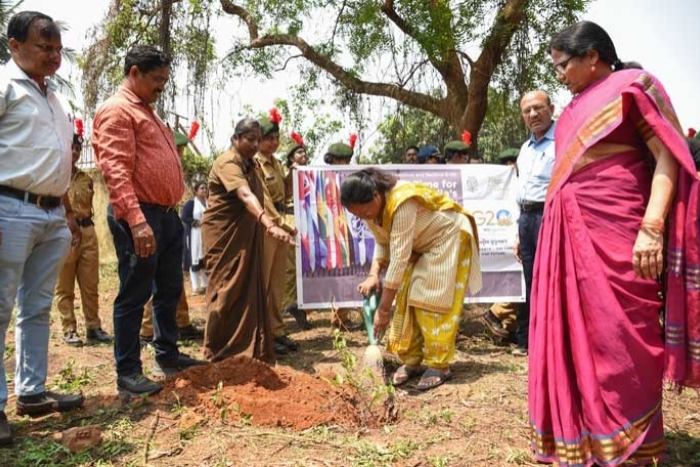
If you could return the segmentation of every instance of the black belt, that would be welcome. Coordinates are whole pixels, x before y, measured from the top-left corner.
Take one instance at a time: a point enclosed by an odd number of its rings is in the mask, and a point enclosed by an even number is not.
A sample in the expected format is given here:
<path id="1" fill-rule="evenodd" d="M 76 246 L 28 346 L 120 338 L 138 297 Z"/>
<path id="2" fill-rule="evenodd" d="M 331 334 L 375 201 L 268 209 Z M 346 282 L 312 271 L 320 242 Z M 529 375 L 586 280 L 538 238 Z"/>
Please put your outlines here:
<path id="1" fill-rule="evenodd" d="M 155 204 L 140 202 L 142 203 L 139 203 L 142 208 L 150 209 L 160 211 L 166 213 L 177 212 L 177 207 L 175 206 L 167 206 Z"/>
<path id="2" fill-rule="evenodd" d="M 288 206 L 290 207 L 286 207 L 284 212 L 289 215 L 293 215 L 294 213 L 294 207 L 292 206 Z"/>
<path id="3" fill-rule="evenodd" d="M 80 219 L 76 218 L 76 222 L 78 226 L 85 228 L 86 227 L 93 226 L 94 224 L 93 219 L 91 218 L 84 218 Z"/>
<path id="4" fill-rule="evenodd" d="M 543 202 L 524 202 L 520 204 L 520 210 L 523 211 L 527 212 L 532 211 L 542 211 L 544 208 L 545 203 Z"/>
<path id="5" fill-rule="evenodd" d="M 5 186 L 0 186 L 0 195 L 11 197 L 25 202 L 29 204 L 33 204 L 43 209 L 52 209 L 61 206 L 61 197 L 37 195 L 21 190 Z"/>

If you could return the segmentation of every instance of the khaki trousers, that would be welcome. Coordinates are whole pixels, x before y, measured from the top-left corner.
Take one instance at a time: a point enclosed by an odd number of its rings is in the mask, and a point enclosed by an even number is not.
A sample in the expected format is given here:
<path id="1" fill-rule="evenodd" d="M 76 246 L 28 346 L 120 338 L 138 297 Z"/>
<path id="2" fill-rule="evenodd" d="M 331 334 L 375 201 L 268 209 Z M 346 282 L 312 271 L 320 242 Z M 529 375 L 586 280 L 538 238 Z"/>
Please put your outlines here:
<path id="1" fill-rule="evenodd" d="M 500 321 L 502 326 L 510 333 L 514 333 L 517 327 L 516 320 L 516 312 L 517 304 L 513 303 L 495 303 L 491 306 L 490 310 L 496 317 Z"/>
<path id="2" fill-rule="evenodd" d="M 286 310 L 289 307 L 297 302 L 297 287 L 296 264 L 296 249 L 288 245 L 287 250 L 284 297 L 282 303 L 282 311 Z M 295 224 L 294 214 L 287 214 L 285 217 L 285 223 L 292 226 L 296 225 Z"/>
<path id="3" fill-rule="evenodd" d="M 101 328 L 101 323 L 98 312 L 99 258 L 99 251 L 97 237 L 94 226 L 81 227 L 82 238 L 79 246 L 71 250 L 66 258 L 59 275 L 55 291 L 56 304 L 61 317 L 63 333 L 77 332 L 77 324 L 74 311 L 75 291 L 76 279 L 81 293 L 81 304 L 85 322 L 85 326 L 88 330 Z"/>
<path id="4" fill-rule="evenodd" d="M 189 310 L 184 287 L 177 305 L 176 314 L 176 320 L 179 328 L 183 328 L 190 325 Z M 151 297 L 144 308 L 143 319 L 140 331 L 140 336 L 147 337 L 151 337 L 154 335 L 153 324 L 152 301 Z"/>
<path id="5" fill-rule="evenodd" d="M 264 237 L 263 254 L 263 271 L 265 283 L 266 297 L 266 308 L 270 318 L 272 333 L 274 337 L 279 337 L 286 334 L 284 322 L 282 316 L 282 305 L 285 289 L 285 278 L 287 263 L 287 244 L 278 241 L 268 236 Z"/>

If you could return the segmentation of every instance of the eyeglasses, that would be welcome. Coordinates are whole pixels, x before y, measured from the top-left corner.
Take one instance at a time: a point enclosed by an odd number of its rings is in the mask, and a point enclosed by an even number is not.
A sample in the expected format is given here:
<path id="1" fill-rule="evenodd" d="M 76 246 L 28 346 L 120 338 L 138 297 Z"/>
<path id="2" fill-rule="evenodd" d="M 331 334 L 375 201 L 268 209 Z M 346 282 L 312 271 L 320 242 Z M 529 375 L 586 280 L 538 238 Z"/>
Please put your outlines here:
<path id="1" fill-rule="evenodd" d="M 556 73 L 564 75 L 569 62 L 574 58 L 576 58 L 575 56 L 571 56 L 566 59 L 559 62 L 559 63 L 553 65 Z"/>
<path id="2" fill-rule="evenodd" d="M 37 43 L 32 45 L 43 54 L 50 55 L 55 54 L 60 55 L 62 51 L 63 47 L 62 46 L 58 47 L 54 47 L 50 45 L 42 43 Z"/>
<path id="3" fill-rule="evenodd" d="M 522 109 L 521 111 L 522 115 L 529 115 L 533 110 L 535 113 L 539 113 L 543 111 L 547 106 L 542 104 L 538 104 Z"/>

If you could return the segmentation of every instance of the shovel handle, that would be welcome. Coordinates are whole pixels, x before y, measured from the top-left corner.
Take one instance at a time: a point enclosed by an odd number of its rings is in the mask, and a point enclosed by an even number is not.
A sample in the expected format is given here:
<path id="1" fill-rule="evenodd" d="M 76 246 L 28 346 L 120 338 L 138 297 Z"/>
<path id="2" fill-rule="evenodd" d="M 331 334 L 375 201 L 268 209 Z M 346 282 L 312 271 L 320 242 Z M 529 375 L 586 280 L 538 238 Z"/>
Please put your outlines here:
<path id="1" fill-rule="evenodd" d="M 366 295 L 363 299 L 363 316 L 365 325 L 369 340 L 371 345 L 376 345 L 378 342 L 374 335 L 374 317 L 379 304 L 379 297 L 376 291 L 372 291 L 368 297 Z"/>

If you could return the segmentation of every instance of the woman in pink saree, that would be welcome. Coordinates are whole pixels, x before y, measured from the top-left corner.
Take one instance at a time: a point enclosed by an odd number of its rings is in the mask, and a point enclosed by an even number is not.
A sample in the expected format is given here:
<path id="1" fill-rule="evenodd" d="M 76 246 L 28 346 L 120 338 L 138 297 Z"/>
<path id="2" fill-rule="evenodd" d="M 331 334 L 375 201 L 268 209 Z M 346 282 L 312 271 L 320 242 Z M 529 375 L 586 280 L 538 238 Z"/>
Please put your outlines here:
<path id="1" fill-rule="evenodd" d="M 595 23 L 580 22 L 562 31 L 549 45 L 558 79 L 575 95 L 558 120 L 556 132 L 556 162 L 547 196 L 533 278 L 529 386 L 532 447 L 538 460 L 565 466 L 650 465 L 663 456 L 664 444 L 661 407 L 663 378 L 679 387 L 700 387 L 700 261 L 698 253 L 698 178 L 673 107 L 661 84 L 646 71 L 630 68 L 619 60 L 609 35 Z"/>

